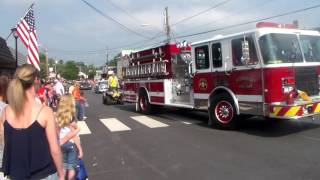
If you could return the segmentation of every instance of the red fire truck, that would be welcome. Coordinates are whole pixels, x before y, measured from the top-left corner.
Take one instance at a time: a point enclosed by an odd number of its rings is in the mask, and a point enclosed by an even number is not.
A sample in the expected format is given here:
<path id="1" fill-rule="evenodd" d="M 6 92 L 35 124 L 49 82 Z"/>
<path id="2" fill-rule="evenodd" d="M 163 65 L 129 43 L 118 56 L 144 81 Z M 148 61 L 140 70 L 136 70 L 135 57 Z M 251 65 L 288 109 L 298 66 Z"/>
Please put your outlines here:
<path id="1" fill-rule="evenodd" d="M 257 23 L 256 29 L 226 36 L 218 35 L 211 39 L 193 43 L 192 46 L 178 46 L 174 44 L 169 44 L 132 53 L 124 70 L 124 100 L 136 103 L 138 111 L 149 114 L 154 105 L 161 105 L 188 108 L 209 111 L 209 123 L 219 128 L 226 129 L 233 129 L 239 121 L 239 115 L 255 115 L 274 118 L 289 119 L 297 119 L 308 116 L 313 117 L 320 112 L 320 97 L 319 93 L 320 83 L 320 33 L 316 31 L 297 29 L 294 25 L 265 22 Z"/>

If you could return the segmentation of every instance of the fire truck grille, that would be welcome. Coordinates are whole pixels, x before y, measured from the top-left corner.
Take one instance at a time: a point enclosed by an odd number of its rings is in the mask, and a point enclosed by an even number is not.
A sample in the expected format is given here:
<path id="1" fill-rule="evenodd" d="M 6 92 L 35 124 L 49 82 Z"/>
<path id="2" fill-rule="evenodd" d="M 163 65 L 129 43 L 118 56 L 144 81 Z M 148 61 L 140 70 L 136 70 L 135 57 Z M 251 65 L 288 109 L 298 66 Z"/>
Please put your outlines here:
<path id="1" fill-rule="evenodd" d="M 295 69 L 296 71 L 296 87 L 299 91 L 300 90 L 307 92 L 308 95 L 318 95 L 319 91 L 319 85 L 317 72 L 315 67 L 299 67 Z"/>

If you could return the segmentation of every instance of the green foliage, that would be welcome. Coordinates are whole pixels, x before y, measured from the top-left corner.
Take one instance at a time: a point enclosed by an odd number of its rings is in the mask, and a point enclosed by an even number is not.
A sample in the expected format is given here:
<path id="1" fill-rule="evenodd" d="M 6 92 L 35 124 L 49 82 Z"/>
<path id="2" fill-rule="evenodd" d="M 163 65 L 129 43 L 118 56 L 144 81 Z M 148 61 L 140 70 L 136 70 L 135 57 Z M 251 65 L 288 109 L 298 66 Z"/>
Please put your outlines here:
<path id="1" fill-rule="evenodd" d="M 88 77 L 90 79 L 94 79 L 94 78 L 96 74 L 96 70 L 89 70 Z"/>
<path id="2" fill-rule="evenodd" d="M 78 76 L 79 70 L 75 61 L 67 61 L 64 65 L 63 67 L 59 67 L 59 71 L 62 77 L 68 80 L 73 80 L 78 79 Z"/>
<path id="3" fill-rule="evenodd" d="M 121 57 L 121 53 L 119 53 L 111 59 L 108 63 L 109 66 L 116 66 L 117 64 L 117 60 Z"/>
<path id="4" fill-rule="evenodd" d="M 45 54 L 40 52 L 39 54 L 40 64 L 40 78 L 42 79 L 46 79 L 46 72 L 44 71 L 46 71 L 45 67 L 46 69 L 45 62 Z"/>

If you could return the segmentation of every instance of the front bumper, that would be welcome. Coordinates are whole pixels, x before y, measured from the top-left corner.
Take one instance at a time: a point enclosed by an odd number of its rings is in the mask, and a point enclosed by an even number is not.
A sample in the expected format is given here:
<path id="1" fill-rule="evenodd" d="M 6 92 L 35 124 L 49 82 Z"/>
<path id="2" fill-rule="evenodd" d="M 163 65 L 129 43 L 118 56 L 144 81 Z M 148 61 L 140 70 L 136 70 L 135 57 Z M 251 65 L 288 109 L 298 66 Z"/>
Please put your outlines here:
<path id="1" fill-rule="evenodd" d="M 286 103 L 274 103 L 269 105 L 269 117 L 273 118 L 290 119 L 297 119 L 310 116 L 313 116 L 320 113 L 320 98 L 318 97 L 316 98 L 312 98 L 312 102 L 308 102 L 301 100 L 299 100 L 295 101 L 295 103 L 291 105 L 287 105 Z"/>

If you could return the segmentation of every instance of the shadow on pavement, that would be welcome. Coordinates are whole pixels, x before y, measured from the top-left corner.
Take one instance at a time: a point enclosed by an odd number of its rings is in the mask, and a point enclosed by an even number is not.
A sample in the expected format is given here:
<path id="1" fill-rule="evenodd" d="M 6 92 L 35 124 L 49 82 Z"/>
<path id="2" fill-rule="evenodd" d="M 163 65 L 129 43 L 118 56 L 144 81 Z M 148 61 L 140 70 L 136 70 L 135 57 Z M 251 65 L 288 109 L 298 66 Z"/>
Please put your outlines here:
<path id="1" fill-rule="evenodd" d="M 235 131 L 249 134 L 257 136 L 268 137 L 279 137 L 318 128 L 320 127 L 320 123 L 318 123 L 320 118 L 316 117 L 314 123 L 310 118 L 306 118 L 298 120 L 272 119 L 260 117 L 253 117 L 249 118 L 241 117 L 238 129 L 234 130 Z M 214 129 L 214 128 L 208 125 L 208 116 L 207 112 L 202 112 L 188 109 L 160 107 L 156 107 L 151 116 L 159 117 L 170 120 L 175 121 L 181 121 L 179 119 L 184 119 L 196 125 L 207 128 Z M 123 105 L 115 105 L 114 107 L 120 109 L 124 111 L 135 112 L 135 105 L 131 104 L 127 104 Z"/>
<path id="2" fill-rule="evenodd" d="M 306 118 L 298 120 L 273 119 L 264 118 L 258 117 L 252 117 L 254 118 L 245 119 L 241 120 L 241 122 L 238 131 L 241 132 L 258 136 L 269 137 L 278 137 L 296 133 L 313 129 L 316 129 L 320 127 L 320 124 L 316 123 L 317 121 L 316 119 L 314 122 L 310 119 L 306 119 Z"/>

